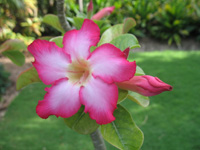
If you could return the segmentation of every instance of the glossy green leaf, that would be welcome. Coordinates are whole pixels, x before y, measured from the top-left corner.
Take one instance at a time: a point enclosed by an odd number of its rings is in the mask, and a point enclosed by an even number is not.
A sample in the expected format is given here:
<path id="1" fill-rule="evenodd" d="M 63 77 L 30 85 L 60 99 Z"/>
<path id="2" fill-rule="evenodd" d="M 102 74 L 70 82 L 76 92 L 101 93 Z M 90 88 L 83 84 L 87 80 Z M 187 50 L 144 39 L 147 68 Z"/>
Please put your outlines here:
<path id="1" fill-rule="evenodd" d="M 79 30 L 82 26 L 84 19 L 85 18 L 75 17 L 73 19 L 73 23 L 75 27 L 75 28 Z M 100 29 L 101 27 L 105 22 L 106 21 L 100 20 L 93 20 L 98 26 Z"/>
<path id="2" fill-rule="evenodd" d="M 118 37 L 118 36 L 123 34 L 123 24 L 119 24 L 115 25 L 109 28 L 103 33 L 99 42 L 98 45 L 99 46 L 105 43 L 110 43 L 114 38 Z"/>
<path id="3" fill-rule="evenodd" d="M 123 24 L 119 24 L 112 26 L 109 28 L 104 32 L 103 33 L 99 42 L 98 45 L 99 46 L 106 43 L 109 43 L 114 39 L 123 34 L 128 32 L 134 25 L 135 27 L 135 24 L 134 19 L 130 18 L 129 18 L 125 19 L 125 20 Z"/>
<path id="4" fill-rule="evenodd" d="M 149 97 L 144 96 L 134 92 L 130 91 L 129 90 L 128 99 L 129 99 L 144 107 L 147 107 L 148 106 L 150 102 Z"/>
<path id="5" fill-rule="evenodd" d="M 127 18 L 125 19 L 123 29 L 123 33 L 127 33 L 129 30 L 135 26 L 136 26 L 136 21 L 132 18 L 128 17 L 130 18 Z"/>
<path id="6" fill-rule="evenodd" d="M 120 149 L 121 150 L 139 150 L 143 143 L 143 139 L 144 139 L 142 131 L 140 130 L 134 122 L 130 114 L 125 108 L 118 104 L 117 108 L 114 113 L 115 118 L 116 117 L 115 121 L 112 122 L 108 124 L 104 125 L 101 126 L 101 131 L 103 138 L 111 144 Z"/>
<path id="7" fill-rule="evenodd" d="M 128 95 L 128 91 L 126 90 L 118 89 L 118 103 L 120 103 L 126 99 Z"/>
<path id="8" fill-rule="evenodd" d="M 59 19 L 56 15 L 50 14 L 48 14 L 44 16 L 43 21 L 45 23 L 53 27 L 62 33 L 66 33 L 65 32 L 61 25 L 59 21 Z"/>
<path id="9" fill-rule="evenodd" d="M 25 62 L 25 57 L 22 52 L 21 52 L 17 50 L 6 50 L 8 51 L 4 51 L 2 54 L 7 57 L 15 64 L 19 66 L 22 66 Z"/>
<path id="10" fill-rule="evenodd" d="M 75 131 L 81 134 L 89 134 L 95 131 L 99 126 L 99 124 L 97 124 L 95 120 L 92 120 L 89 116 L 89 114 L 84 112 L 84 106 L 81 106 L 80 110 L 74 115 L 72 117 L 68 118 L 64 118 L 64 121 L 68 127 L 69 127 Z"/>
<path id="11" fill-rule="evenodd" d="M 140 76 L 145 75 L 145 74 L 142 68 L 138 66 L 136 66 L 136 71 L 135 76 Z"/>
<path id="12" fill-rule="evenodd" d="M 33 83 L 40 82 L 42 81 L 40 80 L 37 72 L 35 68 L 33 67 L 30 68 L 21 73 L 18 77 L 16 84 L 16 89 L 19 90 L 28 85 Z"/>
<path id="13" fill-rule="evenodd" d="M 28 49 L 27 48 L 27 47 L 23 41 L 16 39 L 11 39 L 4 42 L 4 43 L 0 45 L 0 53 L 4 52 L 5 51 L 16 50 L 20 51 Z"/>
<path id="14" fill-rule="evenodd" d="M 50 41 L 55 42 L 58 47 L 62 48 L 63 46 L 62 41 L 63 43 L 63 36 L 60 36 L 52 38 L 48 41 Z"/>
<path id="15" fill-rule="evenodd" d="M 124 34 L 122 35 L 121 35 L 113 39 L 110 43 L 114 45 L 120 49 L 123 50 L 129 47 L 131 48 L 129 49 L 131 49 L 135 48 L 140 47 L 139 43 L 137 39 L 134 35 L 130 34 Z"/>

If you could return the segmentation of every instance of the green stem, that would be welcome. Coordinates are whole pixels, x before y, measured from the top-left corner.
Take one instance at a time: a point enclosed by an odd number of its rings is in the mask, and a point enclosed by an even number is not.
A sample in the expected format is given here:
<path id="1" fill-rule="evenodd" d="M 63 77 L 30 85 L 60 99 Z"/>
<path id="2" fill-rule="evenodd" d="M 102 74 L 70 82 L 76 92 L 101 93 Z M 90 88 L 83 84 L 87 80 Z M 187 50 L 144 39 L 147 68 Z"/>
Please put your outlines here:
<path id="1" fill-rule="evenodd" d="M 99 130 L 97 128 L 97 130 L 90 134 L 92 140 L 95 150 L 106 150 L 106 147 L 102 136 Z"/>
<path id="2" fill-rule="evenodd" d="M 65 31 L 67 31 L 71 30 L 71 26 L 70 25 L 66 19 L 64 8 L 64 0 L 58 0 L 56 1 L 57 3 L 57 15 L 59 19 L 61 25 Z"/>

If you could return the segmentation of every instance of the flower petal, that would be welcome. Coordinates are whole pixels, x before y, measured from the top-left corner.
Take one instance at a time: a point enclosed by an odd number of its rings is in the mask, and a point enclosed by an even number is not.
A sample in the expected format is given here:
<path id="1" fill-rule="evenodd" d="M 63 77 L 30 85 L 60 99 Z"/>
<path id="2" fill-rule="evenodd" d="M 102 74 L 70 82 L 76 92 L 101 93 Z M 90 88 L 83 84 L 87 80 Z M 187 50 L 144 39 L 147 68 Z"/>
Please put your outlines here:
<path id="1" fill-rule="evenodd" d="M 160 80 L 159 78 L 147 75 L 142 75 L 144 76 L 135 76 L 131 79 L 128 81 L 123 82 L 119 83 L 115 83 L 117 84 L 119 88 L 126 90 L 128 90 L 133 91 L 145 96 L 152 96 L 157 95 L 165 91 L 170 91 L 172 90 L 172 86 L 169 85 Z"/>
<path id="2" fill-rule="evenodd" d="M 116 82 L 120 82 L 128 80 L 134 76 L 136 70 L 136 66 L 135 62 L 130 62 L 126 60 L 126 56 L 125 55 L 121 50 L 114 46 L 110 44 L 103 44 L 94 51 L 91 55 L 88 60 L 89 60 L 91 65 L 92 71 L 94 76 L 97 76 L 104 80 L 104 81 L 109 83 Z"/>
<path id="3" fill-rule="evenodd" d="M 98 42 L 100 37 L 100 30 L 98 26 L 92 20 L 86 19 L 85 19 L 82 26 L 80 30 L 73 30 L 66 32 L 65 36 L 64 34 L 63 43 L 64 47 L 63 47 L 66 52 L 71 55 L 72 60 L 79 58 L 83 58 L 85 59 L 89 56 L 90 52 L 90 48 L 91 46 L 95 46 Z"/>
<path id="4" fill-rule="evenodd" d="M 44 100 L 38 102 L 38 104 L 36 108 L 36 111 L 39 116 L 44 119 L 48 118 L 51 115 L 56 115 L 57 117 L 59 116 L 65 118 L 70 117 L 76 113 L 77 113 L 81 105 L 80 101 L 79 96 L 80 87 L 75 85 L 74 85 L 65 78 L 66 79 L 57 80 L 54 85 L 50 88 L 47 88 L 45 89 L 47 92 L 44 98 Z"/>
<path id="5" fill-rule="evenodd" d="M 71 57 L 67 54 L 53 42 L 45 41 L 46 40 L 41 40 L 37 39 L 39 40 L 35 40 L 32 44 L 28 46 L 28 49 L 35 59 L 35 62 L 33 62 L 34 67 L 35 67 L 38 72 L 40 78 L 46 85 L 51 84 L 58 79 L 66 77 L 66 70 L 69 63 L 71 62 L 70 58 Z"/>
<path id="6" fill-rule="evenodd" d="M 97 78 L 91 77 L 90 81 L 83 87 L 81 87 L 80 92 L 80 99 L 82 104 L 85 105 L 85 113 L 89 112 L 90 117 L 95 120 L 99 124 L 107 124 L 115 120 L 115 118 L 113 115 L 114 110 L 116 109 L 118 97 L 118 89 L 116 85 L 114 84 L 110 84 L 106 83 L 102 80 L 99 78 Z"/>

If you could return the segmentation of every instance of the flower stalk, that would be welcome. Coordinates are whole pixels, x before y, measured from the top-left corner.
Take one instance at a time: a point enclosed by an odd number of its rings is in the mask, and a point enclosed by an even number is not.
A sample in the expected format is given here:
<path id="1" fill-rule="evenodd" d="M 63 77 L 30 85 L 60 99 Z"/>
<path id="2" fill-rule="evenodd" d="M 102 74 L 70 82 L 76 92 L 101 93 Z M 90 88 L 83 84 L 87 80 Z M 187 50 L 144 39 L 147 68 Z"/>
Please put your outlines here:
<path id="1" fill-rule="evenodd" d="M 70 25 L 66 19 L 64 8 L 64 0 L 58 0 L 56 1 L 57 5 L 57 15 L 59 19 L 61 25 L 64 30 L 67 31 L 71 30 L 71 26 Z"/>
<path id="2" fill-rule="evenodd" d="M 97 130 L 90 134 L 90 136 L 92 140 L 95 150 L 106 150 L 106 147 L 102 136 L 99 130 L 97 128 Z"/>

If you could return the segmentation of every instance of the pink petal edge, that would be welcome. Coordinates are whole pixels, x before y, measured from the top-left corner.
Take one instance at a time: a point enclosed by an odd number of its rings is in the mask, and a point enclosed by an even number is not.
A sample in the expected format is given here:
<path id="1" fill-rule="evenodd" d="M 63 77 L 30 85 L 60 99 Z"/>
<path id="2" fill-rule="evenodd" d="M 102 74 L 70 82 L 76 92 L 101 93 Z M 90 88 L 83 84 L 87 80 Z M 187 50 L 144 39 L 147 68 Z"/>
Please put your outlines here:
<path id="1" fill-rule="evenodd" d="M 66 70 L 69 63 L 71 63 L 71 60 L 69 55 L 67 54 L 53 42 L 51 42 L 43 40 L 37 39 L 39 40 L 35 40 L 32 44 L 31 43 L 28 47 L 29 52 L 34 56 L 35 60 L 33 63 L 33 65 L 36 69 L 40 78 L 44 83 L 48 85 L 51 84 L 57 80 L 61 78 L 65 78 L 66 76 Z"/>
<path id="2" fill-rule="evenodd" d="M 58 117 L 66 118 L 70 117 L 76 113 L 77 113 L 79 109 L 81 106 L 79 95 L 80 87 L 76 86 L 71 83 L 65 78 L 66 79 L 61 79 L 56 81 L 50 88 L 45 88 L 45 89 L 47 92 L 44 97 L 44 100 L 38 101 L 38 104 L 36 108 L 36 112 L 41 118 L 45 119 L 49 117 L 50 115 L 54 115 Z"/>
<path id="3" fill-rule="evenodd" d="M 118 48 L 111 44 L 107 43 L 102 45 L 92 52 L 88 59 L 90 62 L 93 74 L 93 76 L 98 77 L 99 77 L 103 80 L 108 83 L 119 82 L 126 81 L 132 78 L 134 75 L 136 71 L 136 64 L 134 60 L 134 62 L 130 62 L 126 60 L 126 57 L 124 53 Z"/>
<path id="4" fill-rule="evenodd" d="M 85 109 L 84 112 L 86 113 L 88 112 L 90 116 L 90 118 L 96 120 L 97 123 L 101 125 L 103 124 L 107 124 L 115 120 L 115 118 L 113 115 L 114 110 L 117 108 L 118 93 L 118 89 L 116 85 L 112 83 L 110 85 L 99 78 L 92 77 L 92 78 L 86 86 L 82 86 L 80 90 L 80 100 L 83 105 L 85 105 Z"/>
<path id="5" fill-rule="evenodd" d="M 90 52 L 90 47 L 93 46 L 97 46 L 95 45 L 99 42 L 100 36 L 100 30 L 97 24 L 95 24 L 92 20 L 86 19 L 85 19 L 82 26 L 80 30 L 72 30 L 65 33 L 63 40 L 63 49 L 69 54 L 70 54 L 72 60 L 77 59 L 85 59 L 89 56 Z"/>

